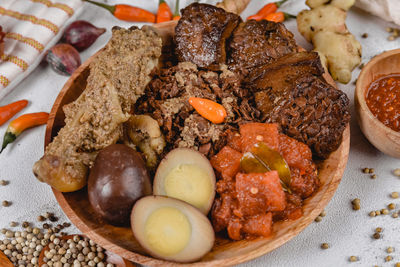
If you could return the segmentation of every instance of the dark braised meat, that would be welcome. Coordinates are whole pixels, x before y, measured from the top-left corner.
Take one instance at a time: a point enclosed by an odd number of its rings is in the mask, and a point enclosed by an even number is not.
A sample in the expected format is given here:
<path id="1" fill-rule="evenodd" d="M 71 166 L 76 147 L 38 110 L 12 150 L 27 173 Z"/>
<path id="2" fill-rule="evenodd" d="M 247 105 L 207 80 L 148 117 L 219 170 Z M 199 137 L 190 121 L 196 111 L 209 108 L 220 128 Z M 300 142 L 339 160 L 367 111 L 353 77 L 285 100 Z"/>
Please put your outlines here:
<path id="1" fill-rule="evenodd" d="M 276 59 L 290 53 L 296 52 L 299 50 L 291 32 L 287 30 L 285 26 L 281 23 L 276 23 L 264 20 L 260 21 L 250 20 L 240 24 L 234 31 L 228 46 L 228 52 L 229 56 L 228 61 L 230 68 L 241 71 L 268 63 L 275 59 Z"/>
<path id="2" fill-rule="evenodd" d="M 175 29 L 175 38 L 176 46 L 175 50 L 179 62 L 190 62 L 195 63 L 198 67 L 218 70 L 221 63 L 226 63 L 226 49 L 225 45 L 226 39 L 230 37 L 233 31 L 241 21 L 240 17 L 235 14 L 227 12 L 223 9 L 211 5 L 194 3 L 182 10 L 182 16 Z"/>
<path id="3" fill-rule="evenodd" d="M 312 149 L 315 155 L 323 159 L 327 158 L 331 152 L 335 151 L 339 147 L 342 140 L 342 134 L 346 126 L 350 119 L 349 104 L 349 100 L 345 93 L 336 89 L 319 78 L 310 74 L 305 76 L 298 78 L 291 89 L 285 92 L 284 96 L 281 94 L 276 95 L 273 90 L 268 90 L 270 97 L 274 102 L 269 113 L 264 113 L 263 117 L 265 121 L 278 123 L 281 127 L 282 132 L 293 138 L 306 144 Z"/>
<path id="4" fill-rule="evenodd" d="M 166 140 L 167 144 L 165 151 L 166 152 L 176 147 L 187 147 L 197 149 L 205 155 L 211 156 L 218 152 L 226 143 L 230 129 L 237 129 L 239 123 L 246 121 L 258 121 L 261 114 L 255 106 L 254 99 L 249 91 L 240 87 L 240 81 L 234 73 L 228 70 L 226 66 L 221 69 L 223 70 L 218 72 L 199 70 L 193 63 L 187 62 L 181 62 L 176 66 L 169 68 L 160 70 L 149 84 L 143 97 L 139 99 L 135 106 L 135 114 L 148 114 L 158 121 Z M 199 115 L 188 102 L 189 97 L 197 97 L 206 98 L 217 102 L 223 105 L 227 111 L 228 116 L 225 123 L 219 124 L 213 124 Z"/>
<path id="5" fill-rule="evenodd" d="M 261 122 L 274 122 L 279 124 L 282 132 L 295 139 L 308 145 L 313 151 L 315 155 L 321 158 L 327 158 L 330 153 L 338 148 L 341 142 L 343 132 L 350 119 L 349 106 L 349 100 L 344 93 L 325 82 L 321 75 L 324 71 L 316 52 L 301 52 L 284 56 L 269 64 L 257 68 L 251 72 L 244 82 L 244 87 L 249 88 L 254 94 L 257 108 L 262 112 Z"/>
<path id="6" fill-rule="evenodd" d="M 287 98 L 287 95 L 293 87 L 294 82 L 300 77 L 311 74 L 317 76 L 323 75 L 324 71 L 317 52 L 299 52 L 299 53 L 289 54 L 280 58 L 273 62 L 256 68 L 249 75 L 244 82 L 245 86 L 252 88 L 254 92 L 257 108 L 265 114 L 268 114 L 274 107 L 277 100 Z"/>

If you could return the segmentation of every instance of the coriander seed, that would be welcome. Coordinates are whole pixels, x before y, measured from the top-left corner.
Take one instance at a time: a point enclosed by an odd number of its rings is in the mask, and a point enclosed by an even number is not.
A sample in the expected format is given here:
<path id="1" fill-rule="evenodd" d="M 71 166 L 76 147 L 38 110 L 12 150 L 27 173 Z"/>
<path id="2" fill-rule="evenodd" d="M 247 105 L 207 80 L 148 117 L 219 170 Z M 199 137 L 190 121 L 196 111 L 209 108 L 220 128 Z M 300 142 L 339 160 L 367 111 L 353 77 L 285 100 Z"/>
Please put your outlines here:
<path id="1" fill-rule="evenodd" d="M 11 202 L 10 202 L 6 200 L 4 200 L 3 202 L 2 200 L 2 205 L 3 207 L 7 207 L 11 205 Z"/>
<path id="2" fill-rule="evenodd" d="M 29 227 L 30 223 L 26 221 L 25 220 L 22 224 L 22 227 L 25 228 Z"/>
<path id="3" fill-rule="evenodd" d="M 354 262 L 358 261 L 358 257 L 356 256 L 350 256 L 349 260 L 350 262 Z"/>
<path id="4" fill-rule="evenodd" d="M 363 168 L 362 171 L 364 173 L 369 173 L 369 168 Z"/>
<path id="5" fill-rule="evenodd" d="M 386 251 L 388 253 L 393 253 L 394 252 L 394 248 L 392 247 L 388 247 Z"/>
<path id="6" fill-rule="evenodd" d="M 321 246 L 322 249 L 328 249 L 329 248 L 329 244 L 327 243 L 322 243 Z"/>
<path id="7" fill-rule="evenodd" d="M 377 177 L 378 176 L 374 174 L 369 177 L 372 179 L 376 179 Z"/>
<path id="8" fill-rule="evenodd" d="M 0 180 L 0 185 L 4 186 L 8 185 L 8 181 L 4 180 Z"/>
<path id="9" fill-rule="evenodd" d="M 388 262 L 392 260 L 393 258 L 390 256 L 386 256 L 385 259 L 386 262 Z"/>
<path id="10" fill-rule="evenodd" d="M 369 214 L 370 217 L 375 217 L 376 215 L 375 211 L 371 211 Z"/>
<path id="11" fill-rule="evenodd" d="M 376 212 L 375 210 L 376 215 L 381 215 L 381 211 L 377 210 Z"/>
<path id="12" fill-rule="evenodd" d="M 385 215 L 389 214 L 389 213 L 388 209 L 384 209 L 386 208 L 382 209 L 381 210 L 381 214 Z"/>
<path id="13" fill-rule="evenodd" d="M 384 230 L 380 227 L 377 227 L 375 230 L 376 233 L 380 233 Z"/>
<path id="14" fill-rule="evenodd" d="M 400 177 L 400 168 L 398 168 L 394 170 L 393 173 L 394 175 Z"/>
<path id="15" fill-rule="evenodd" d="M 46 218 L 44 216 L 40 215 L 37 217 L 37 221 L 42 222 L 46 220 Z"/>
<path id="16" fill-rule="evenodd" d="M 9 227 L 15 227 L 19 224 L 17 222 L 13 221 L 11 221 L 9 225 L 11 226 Z"/>
<path id="17" fill-rule="evenodd" d="M 397 206 L 393 203 L 389 203 L 391 204 L 388 204 L 388 209 L 391 210 L 395 209 L 396 207 Z"/>
<path id="18" fill-rule="evenodd" d="M 380 239 L 381 235 L 378 233 L 374 233 L 373 236 L 374 239 Z"/>
<path id="19" fill-rule="evenodd" d="M 368 38 L 368 33 L 364 33 L 360 36 L 363 38 Z"/>
<path id="20" fill-rule="evenodd" d="M 400 262 L 397 262 L 395 265 L 395 267 L 400 267 Z"/>
<path id="21" fill-rule="evenodd" d="M 322 217 L 321 216 L 318 216 L 315 218 L 315 222 L 321 222 L 322 221 Z"/>
<path id="22" fill-rule="evenodd" d="M 391 198 L 396 199 L 399 197 L 399 193 L 397 192 L 392 192 L 391 194 Z"/>
<path id="23" fill-rule="evenodd" d="M 392 215 L 393 218 L 398 218 L 399 216 L 400 215 L 396 212 L 395 211 Z"/>

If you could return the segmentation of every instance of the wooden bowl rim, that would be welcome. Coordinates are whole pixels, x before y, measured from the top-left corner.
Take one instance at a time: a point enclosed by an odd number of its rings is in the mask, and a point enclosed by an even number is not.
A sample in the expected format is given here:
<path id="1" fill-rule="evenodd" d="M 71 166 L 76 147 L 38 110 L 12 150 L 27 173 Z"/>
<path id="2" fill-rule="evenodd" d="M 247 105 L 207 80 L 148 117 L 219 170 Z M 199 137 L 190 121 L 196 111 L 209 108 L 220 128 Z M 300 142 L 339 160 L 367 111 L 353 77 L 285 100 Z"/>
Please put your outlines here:
<path id="1" fill-rule="evenodd" d="M 289 231 L 278 238 L 273 239 L 268 245 L 268 249 L 265 249 L 266 246 L 261 246 L 244 254 L 237 255 L 232 257 L 184 264 L 162 260 L 131 251 L 114 244 L 110 246 L 110 242 L 105 238 L 90 228 L 77 216 L 70 217 L 71 222 L 84 234 L 101 246 L 114 253 L 122 255 L 129 260 L 142 264 L 152 266 L 229 266 L 249 261 L 268 253 L 284 244 L 305 229 L 319 215 L 329 202 L 333 196 L 340 182 L 346 166 L 348 158 L 350 146 L 350 128 L 349 123 L 343 133 L 343 138 L 341 146 L 337 150 L 332 153 L 330 157 L 334 154 L 338 161 L 335 171 L 331 174 L 332 178 L 329 184 L 324 187 L 325 191 L 320 197 L 318 202 L 307 217 L 305 216 L 293 221 L 293 226 L 300 225 L 296 228 L 292 227 Z M 51 110 L 48 122 L 47 121 L 45 140 L 45 147 L 50 143 L 55 117 L 60 107 L 61 101 L 70 87 L 79 76 L 88 66 L 93 59 L 99 52 L 99 50 L 78 68 L 67 81 L 57 97 Z M 69 204 L 64 194 L 54 189 L 52 189 L 55 196 L 60 206 L 66 214 L 75 214 L 74 210 Z M 324 77 L 328 83 L 332 85 L 337 89 L 337 87 L 331 76 L 325 72 Z"/>
<path id="2" fill-rule="evenodd" d="M 356 81 L 355 97 L 360 105 L 361 111 L 356 112 L 362 112 L 368 119 L 378 123 L 374 124 L 379 127 L 379 130 L 388 133 L 396 138 L 400 139 L 400 133 L 392 129 L 384 124 L 377 118 L 373 114 L 369 108 L 366 102 L 366 90 L 368 90 L 370 84 L 365 84 L 365 80 L 367 76 L 370 72 L 372 67 L 380 61 L 395 55 L 398 55 L 400 58 L 400 48 L 387 51 L 377 55 L 368 62 L 362 69 L 359 75 L 357 82 Z M 397 72 L 392 73 L 400 73 L 400 67 L 397 67 Z M 358 115 L 361 116 L 361 114 Z"/>

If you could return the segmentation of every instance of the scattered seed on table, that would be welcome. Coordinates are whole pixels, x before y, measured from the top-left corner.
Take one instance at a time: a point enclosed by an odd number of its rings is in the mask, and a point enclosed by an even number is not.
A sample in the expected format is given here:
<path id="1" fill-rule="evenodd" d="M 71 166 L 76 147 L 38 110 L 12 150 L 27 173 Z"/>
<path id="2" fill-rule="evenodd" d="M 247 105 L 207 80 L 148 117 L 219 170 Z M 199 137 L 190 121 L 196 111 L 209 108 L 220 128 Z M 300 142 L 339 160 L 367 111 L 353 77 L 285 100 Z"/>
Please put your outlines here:
<path id="1" fill-rule="evenodd" d="M 395 267 L 400 267 L 400 262 L 397 262 L 395 265 Z"/>
<path id="2" fill-rule="evenodd" d="M 377 232 L 373 234 L 373 238 L 376 239 L 380 239 L 381 235 Z"/>
<path id="3" fill-rule="evenodd" d="M 328 249 L 329 248 L 329 244 L 327 243 L 322 243 L 321 246 L 322 249 Z"/>
<path id="4" fill-rule="evenodd" d="M 392 192 L 391 194 L 391 198 L 396 199 L 399 197 L 399 193 L 397 192 Z"/>
<path id="5" fill-rule="evenodd" d="M 399 176 L 400 178 L 400 168 L 398 168 L 394 170 L 393 173 L 395 176 Z"/>
<path id="6" fill-rule="evenodd" d="M 324 209 L 319 216 L 321 217 L 325 217 L 326 216 L 326 212 Z"/>
<path id="7" fill-rule="evenodd" d="M 388 262 L 392 260 L 393 258 L 390 256 L 386 256 L 385 259 L 386 262 Z"/>
<path id="8" fill-rule="evenodd" d="M 393 28 L 391 27 L 386 27 L 386 31 L 390 33 L 391 32 L 393 32 Z"/>
<path id="9" fill-rule="evenodd" d="M 54 214 L 50 212 L 46 212 L 44 215 L 44 217 L 48 219 L 52 216 L 54 216 Z"/>
<path id="10" fill-rule="evenodd" d="M 322 221 L 322 217 L 321 216 L 317 216 L 315 220 L 315 222 L 321 222 Z"/>
<path id="11" fill-rule="evenodd" d="M 395 209 L 396 207 L 397 206 L 393 203 L 389 203 L 391 204 L 388 204 L 388 209 L 391 210 Z"/>
<path id="12" fill-rule="evenodd" d="M 363 168 L 362 171 L 364 173 L 369 173 L 369 168 Z"/>
<path id="13" fill-rule="evenodd" d="M 356 256 L 350 256 L 349 260 L 350 262 L 354 262 L 358 261 L 358 257 Z"/>
<path id="14" fill-rule="evenodd" d="M 6 200 L 4 200 L 3 202 L 2 200 L 2 205 L 3 207 L 7 207 L 11 205 L 11 202 L 10 202 Z"/>
<path id="15" fill-rule="evenodd" d="M 388 209 L 384 209 L 386 208 L 382 209 L 381 210 L 381 214 L 385 215 L 389 214 L 389 213 Z"/>
<path id="16" fill-rule="evenodd" d="M 42 227 L 45 229 L 49 229 L 50 227 L 50 225 L 48 223 L 44 223 Z"/>
<path id="17" fill-rule="evenodd" d="M 376 212 L 375 211 L 371 211 L 369 214 L 370 217 L 375 217 L 376 216 Z"/>
<path id="18" fill-rule="evenodd" d="M 376 212 L 375 210 L 376 215 L 381 215 L 381 211 L 377 210 Z"/>
<path id="19" fill-rule="evenodd" d="M 392 247 L 388 247 L 386 251 L 388 253 L 393 253 L 394 252 L 394 248 Z"/>
<path id="20" fill-rule="evenodd" d="M 390 42 L 391 41 L 395 40 L 396 37 L 392 35 L 391 35 L 387 38 Z"/>
<path id="21" fill-rule="evenodd" d="M 30 225 L 30 223 L 26 221 L 25 220 L 22 224 L 22 227 L 25 228 L 29 227 Z"/>
<path id="22" fill-rule="evenodd" d="M 0 185 L 4 186 L 8 185 L 8 181 L 4 180 L 0 180 Z"/>
<path id="23" fill-rule="evenodd" d="M 377 177 L 378 176 L 374 174 L 369 177 L 372 179 L 376 179 Z"/>
<path id="24" fill-rule="evenodd" d="M 373 174 L 375 172 L 374 168 L 369 168 L 369 173 Z"/>
<path id="25" fill-rule="evenodd" d="M 363 38 L 368 38 L 368 33 L 364 33 L 360 36 Z"/>
<path id="26" fill-rule="evenodd" d="M 393 218 L 398 218 L 399 216 L 400 215 L 396 212 L 395 211 L 392 215 Z"/>
<path id="27" fill-rule="evenodd" d="M 58 217 L 57 217 L 53 215 L 48 218 L 51 222 L 55 222 L 58 221 Z"/>
<path id="28" fill-rule="evenodd" d="M 37 221 L 42 222 L 46 220 L 46 218 L 44 216 L 40 215 L 37 217 Z"/>

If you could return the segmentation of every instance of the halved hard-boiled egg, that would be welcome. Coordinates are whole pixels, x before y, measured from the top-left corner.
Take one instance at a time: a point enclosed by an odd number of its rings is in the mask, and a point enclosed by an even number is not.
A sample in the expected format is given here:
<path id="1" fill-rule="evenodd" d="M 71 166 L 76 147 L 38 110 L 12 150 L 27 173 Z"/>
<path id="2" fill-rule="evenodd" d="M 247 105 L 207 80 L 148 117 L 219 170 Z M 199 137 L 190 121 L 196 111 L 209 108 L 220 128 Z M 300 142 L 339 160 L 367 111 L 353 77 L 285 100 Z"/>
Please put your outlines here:
<path id="1" fill-rule="evenodd" d="M 204 155 L 197 151 L 186 148 L 177 148 L 168 153 L 159 165 L 154 179 L 153 192 L 156 195 L 162 195 L 172 197 L 186 202 L 194 206 L 206 215 L 211 208 L 215 195 L 215 176 L 214 171 L 209 161 Z"/>
<path id="2" fill-rule="evenodd" d="M 131 215 L 131 226 L 135 237 L 144 249 L 151 255 L 157 258 L 179 262 L 189 262 L 198 260 L 211 250 L 214 243 L 215 235 L 209 219 L 197 209 L 191 205 L 180 200 L 164 196 L 147 196 L 137 201 L 133 208 Z"/>

